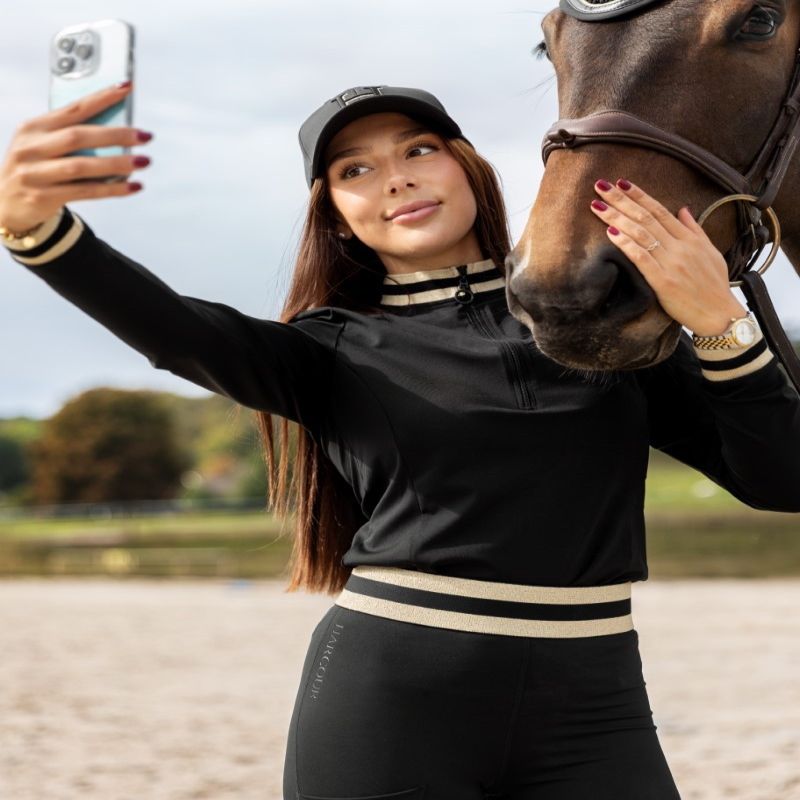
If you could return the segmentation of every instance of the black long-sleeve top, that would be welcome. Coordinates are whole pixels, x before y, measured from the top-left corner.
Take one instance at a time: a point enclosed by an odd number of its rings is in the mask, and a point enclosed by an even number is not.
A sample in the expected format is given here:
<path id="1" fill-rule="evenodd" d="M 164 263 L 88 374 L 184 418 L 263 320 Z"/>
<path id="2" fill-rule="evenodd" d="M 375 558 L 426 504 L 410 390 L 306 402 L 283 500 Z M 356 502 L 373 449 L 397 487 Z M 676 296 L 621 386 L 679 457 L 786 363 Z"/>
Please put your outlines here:
<path id="1" fill-rule="evenodd" d="M 800 398 L 761 334 L 753 344 L 735 351 L 698 351 L 684 330 L 673 354 L 654 367 L 606 373 L 601 381 L 560 366 L 538 350 L 528 329 L 508 312 L 503 274 L 490 260 L 385 277 L 377 315 L 329 305 L 299 312 L 288 323 L 251 317 L 225 304 L 178 294 L 146 268 L 101 240 L 81 217 L 65 206 L 51 221 L 47 238 L 33 250 L 9 250 L 14 259 L 145 357 L 150 363 L 248 407 L 285 416 L 306 428 L 350 486 L 364 516 L 342 564 L 381 564 L 477 579 L 555 586 L 599 585 L 647 579 L 643 502 L 650 444 L 698 470 L 750 507 L 800 513 Z M 471 303 L 456 300 L 458 285 L 470 287 Z"/>

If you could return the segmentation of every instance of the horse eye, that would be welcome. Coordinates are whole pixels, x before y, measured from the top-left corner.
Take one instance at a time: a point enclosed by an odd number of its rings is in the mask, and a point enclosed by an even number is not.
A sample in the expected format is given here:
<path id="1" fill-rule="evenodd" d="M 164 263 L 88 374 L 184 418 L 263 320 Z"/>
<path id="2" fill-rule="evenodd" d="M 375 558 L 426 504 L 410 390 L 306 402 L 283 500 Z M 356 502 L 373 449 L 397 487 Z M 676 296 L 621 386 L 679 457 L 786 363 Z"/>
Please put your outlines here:
<path id="1" fill-rule="evenodd" d="M 776 11 L 760 6 L 755 6 L 751 9 L 751 13 L 740 30 L 740 33 L 744 34 L 744 38 L 750 38 L 761 39 L 770 38 L 775 34 L 780 14 Z"/>

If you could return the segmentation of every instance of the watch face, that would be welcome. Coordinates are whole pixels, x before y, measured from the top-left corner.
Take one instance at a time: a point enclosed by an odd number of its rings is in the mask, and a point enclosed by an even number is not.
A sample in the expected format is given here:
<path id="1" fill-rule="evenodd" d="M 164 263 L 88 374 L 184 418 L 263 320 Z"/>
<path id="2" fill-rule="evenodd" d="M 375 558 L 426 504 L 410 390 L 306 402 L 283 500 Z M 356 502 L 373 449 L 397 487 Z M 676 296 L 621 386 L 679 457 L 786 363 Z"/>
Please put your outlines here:
<path id="1" fill-rule="evenodd" d="M 750 344 L 755 340 L 756 332 L 754 324 L 749 320 L 744 319 L 736 323 L 732 330 L 733 337 L 739 344 L 744 345 Z"/>

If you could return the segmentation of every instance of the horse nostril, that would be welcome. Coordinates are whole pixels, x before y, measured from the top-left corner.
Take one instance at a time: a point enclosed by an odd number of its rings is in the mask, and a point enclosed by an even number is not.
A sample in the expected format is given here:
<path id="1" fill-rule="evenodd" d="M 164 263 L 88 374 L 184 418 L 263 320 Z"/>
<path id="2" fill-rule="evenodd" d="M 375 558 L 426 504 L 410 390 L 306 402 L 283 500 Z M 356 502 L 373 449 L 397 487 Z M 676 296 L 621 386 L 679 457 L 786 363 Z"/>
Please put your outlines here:
<path id="1" fill-rule="evenodd" d="M 635 276 L 627 266 L 615 259 L 602 254 L 573 271 L 570 281 L 554 282 L 552 278 L 545 280 L 529 270 L 524 270 L 509 280 L 509 287 L 515 300 L 537 323 L 543 322 L 555 325 L 565 325 L 592 318 L 612 316 L 616 319 L 631 318 L 640 314 L 647 309 L 652 302 L 652 290 L 648 291 L 641 285 L 645 283 L 641 275 Z"/>
<path id="2" fill-rule="evenodd" d="M 618 318 L 630 318 L 640 315 L 652 304 L 655 298 L 655 294 L 637 267 L 624 257 L 606 260 L 613 268 L 615 276 L 614 280 L 597 309 L 600 315 L 614 314 Z"/>
<path id="3" fill-rule="evenodd" d="M 526 270 L 517 275 L 511 282 L 511 289 L 519 302 L 535 321 L 544 320 L 560 325 L 577 321 L 591 314 L 596 315 L 611 292 L 618 273 L 616 265 L 605 260 L 597 260 L 584 265 L 573 273 L 570 279 L 556 282 L 551 278 L 546 281 Z"/>
<path id="4" fill-rule="evenodd" d="M 540 301 L 540 297 L 535 282 L 525 277 L 523 273 L 509 283 L 509 287 L 516 303 L 524 309 L 536 322 L 541 318 L 544 307 Z"/>

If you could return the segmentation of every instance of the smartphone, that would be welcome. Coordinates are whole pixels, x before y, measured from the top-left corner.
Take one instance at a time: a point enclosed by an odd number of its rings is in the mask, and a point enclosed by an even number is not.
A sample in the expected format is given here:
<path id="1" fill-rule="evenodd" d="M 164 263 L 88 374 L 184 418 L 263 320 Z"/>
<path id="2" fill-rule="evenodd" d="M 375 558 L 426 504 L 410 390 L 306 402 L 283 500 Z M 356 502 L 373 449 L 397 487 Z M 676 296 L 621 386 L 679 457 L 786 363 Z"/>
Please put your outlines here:
<path id="1" fill-rule="evenodd" d="M 103 19 L 67 26 L 58 31 L 50 41 L 49 61 L 50 65 L 49 110 L 67 105 L 82 97 L 125 80 L 132 80 L 134 71 L 134 26 L 120 19 Z M 87 119 L 84 123 L 116 126 L 132 126 L 133 114 L 133 89 L 120 102 Z M 65 155 L 113 156 L 130 153 L 131 148 L 115 145 L 77 150 Z M 87 181 L 115 182 L 127 180 L 125 174 L 100 177 L 77 179 L 73 182 Z"/>

